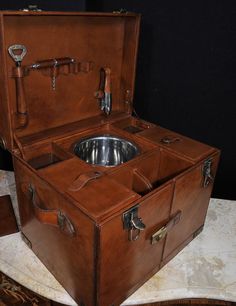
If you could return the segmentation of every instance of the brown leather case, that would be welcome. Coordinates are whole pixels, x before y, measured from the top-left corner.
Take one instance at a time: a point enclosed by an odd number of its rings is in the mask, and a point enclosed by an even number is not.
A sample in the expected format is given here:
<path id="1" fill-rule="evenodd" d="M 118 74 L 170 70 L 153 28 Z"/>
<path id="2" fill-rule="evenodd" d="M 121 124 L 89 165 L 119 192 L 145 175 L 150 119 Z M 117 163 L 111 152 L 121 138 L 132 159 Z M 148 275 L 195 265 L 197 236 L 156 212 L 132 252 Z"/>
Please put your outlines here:
<path id="1" fill-rule="evenodd" d="M 2 236 L 12 234 L 18 232 L 18 228 L 14 212 L 12 205 L 11 199 L 9 195 L 4 195 L 6 196 L 0 196 L 0 236 Z"/>
<path id="2" fill-rule="evenodd" d="M 11 151 L 13 156 L 20 213 L 24 238 L 32 249 L 70 294 L 80 305 L 93 306 L 117 306 L 123 301 L 173 257 L 202 230 L 207 210 L 219 158 L 219 150 L 132 116 L 132 107 L 140 18 L 138 14 L 43 12 L 1 12 L 0 17 L 1 22 L 0 45 L 0 108 L 0 124 L 1 144 Z M 114 139 L 121 138 L 136 145 L 136 156 L 113 167 L 89 163 L 85 156 L 80 158 L 75 154 L 76 143 L 89 137 L 112 135 Z M 129 147 L 121 147 L 122 154 L 129 154 Z M 96 144 L 90 158 L 96 160 Z M 115 139 L 114 153 L 118 147 Z"/>

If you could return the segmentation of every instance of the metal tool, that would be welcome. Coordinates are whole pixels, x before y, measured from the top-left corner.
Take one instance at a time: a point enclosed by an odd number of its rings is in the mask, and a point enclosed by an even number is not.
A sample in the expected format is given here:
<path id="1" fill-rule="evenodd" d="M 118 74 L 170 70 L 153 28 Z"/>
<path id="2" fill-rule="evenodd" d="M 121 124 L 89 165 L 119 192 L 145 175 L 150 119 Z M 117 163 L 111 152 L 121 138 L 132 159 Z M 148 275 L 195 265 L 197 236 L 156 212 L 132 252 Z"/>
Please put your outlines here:
<path id="1" fill-rule="evenodd" d="M 9 54 L 12 58 L 16 64 L 16 66 L 13 70 L 13 77 L 15 78 L 16 86 L 17 111 L 17 118 L 19 126 L 22 127 L 26 126 L 28 122 L 28 117 L 26 101 L 25 97 L 24 84 L 23 80 L 25 75 L 24 76 L 24 71 L 22 66 L 21 68 L 21 64 L 27 52 L 27 50 L 25 46 L 20 44 L 13 44 L 15 45 L 11 45 L 8 49 Z"/>
<path id="2" fill-rule="evenodd" d="M 27 50 L 25 46 L 24 45 L 16 44 L 15 45 L 11 45 L 8 49 L 8 51 L 10 55 L 13 59 L 15 62 L 17 67 L 20 67 L 21 65 L 21 63 L 27 52 Z"/>
<path id="3" fill-rule="evenodd" d="M 52 90 L 56 91 L 56 80 L 60 72 L 59 70 L 61 66 L 72 65 L 76 65 L 76 63 L 75 59 L 69 57 L 65 57 L 63 58 L 59 58 L 49 59 L 41 61 L 38 61 L 26 67 L 26 69 L 31 70 L 49 69 L 50 71 L 51 82 Z"/>
<path id="4" fill-rule="evenodd" d="M 100 80 L 99 89 L 96 93 L 95 91 L 95 96 L 100 102 L 100 109 L 107 115 L 109 115 L 111 113 L 112 107 L 112 103 L 111 84 L 111 69 L 109 68 L 102 68 L 100 71 Z"/>

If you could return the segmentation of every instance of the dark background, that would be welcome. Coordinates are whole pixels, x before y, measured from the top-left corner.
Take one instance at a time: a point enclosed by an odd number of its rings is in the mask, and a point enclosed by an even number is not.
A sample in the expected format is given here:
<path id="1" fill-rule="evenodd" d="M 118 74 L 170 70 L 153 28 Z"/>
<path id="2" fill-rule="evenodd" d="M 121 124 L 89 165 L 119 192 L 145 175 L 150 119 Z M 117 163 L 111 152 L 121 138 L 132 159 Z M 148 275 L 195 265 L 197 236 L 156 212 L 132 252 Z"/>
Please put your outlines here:
<path id="1" fill-rule="evenodd" d="M 4 1 L 0 3 L 0 9 L 18 9 L 26 7 L 30 4 L 36 4 L 44 10 L 67 10 L 112 11 L 122 8 L 142 14 L 141 32 L 134 104 L 136 110 L 140 117 L 221 149 L 222 155 L 213 193 L 213 197 L 236 199 L 236 148 L 235 143 L 236 99 L 236 1 L 219 1 L 211 0 L 207 1 L 145 0 L 104 0 L 100 1 L 92 0 L 75 1 L 71 0 L 45 1 L 38 1 Z M 10 168 L 10 159 L 7 153 L 1 154 L 0 168 Z"/>

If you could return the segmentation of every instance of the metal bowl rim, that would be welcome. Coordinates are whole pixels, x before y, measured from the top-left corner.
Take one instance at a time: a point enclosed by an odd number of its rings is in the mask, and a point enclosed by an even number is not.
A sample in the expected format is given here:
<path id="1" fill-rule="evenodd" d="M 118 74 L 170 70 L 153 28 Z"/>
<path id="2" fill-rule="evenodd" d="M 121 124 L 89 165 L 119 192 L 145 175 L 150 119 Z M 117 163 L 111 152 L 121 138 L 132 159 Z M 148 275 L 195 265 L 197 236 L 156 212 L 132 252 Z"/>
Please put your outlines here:
<path id="1" fill-rule="evenodd" d="M 132 148 L 134 148 L 137 154 L 134 158 L 138 155 L 139 155 L 141 151 L 139 146 L 134 142 L 131 141 L 124 138 L 122 138 L 116 135 L 107 134 L 104 134 L 100 135 L 95 135 L 87 136 L 82 138 L 72 145 L 73 149 L 73 153 L 75 151 L 76 147 L 77 147 L 83 143 L 89 140 L 103 139 L 101 138 L 105 137 L 109 137 L 109 138 L 114 140 L 123 141 L 131 145 Z"/>

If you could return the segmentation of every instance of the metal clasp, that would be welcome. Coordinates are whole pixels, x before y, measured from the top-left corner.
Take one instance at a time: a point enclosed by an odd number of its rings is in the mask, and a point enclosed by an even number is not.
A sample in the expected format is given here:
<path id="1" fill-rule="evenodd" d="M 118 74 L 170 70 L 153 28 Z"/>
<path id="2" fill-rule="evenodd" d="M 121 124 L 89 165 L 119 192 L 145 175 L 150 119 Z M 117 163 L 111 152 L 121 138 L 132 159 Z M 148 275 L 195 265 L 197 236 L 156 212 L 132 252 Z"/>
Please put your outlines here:
<path id="1" fill-rule="evenodd" d="M 135 241 L 139 238 L 140 234 L 140 232 L 144 230 L 146 227 L 141 218 L 139 217 L 138 216 L 138 206 L 136 206 L 127 211 L 123 214 L 123 227 L 128 230 L 128 237 L 129 241 Z"/>
<path id="2" fill-rule="evenodd" d="M 214 176 L 212 175 L 211 168 L 213 160 L 212 158 L 208 159 L 204 162 L 202 169 L 202 174 L 204 179 L 203 182 L 203 187 L 205 188 L 214 180 Z"/>
<path id="3" fill-rule="evenodd" d="M 179 209 L 170 219 L 166 224 L 156 231 L 151 237 L 151 243 L 152 245 L 155 244 L 164 238 L 168 233 L 175 225 L 179 223 L 181 216 L 182 213 Z"/>
<path id="4" fill-rule="evenodd" d="M 166 236 L 167 232 L 167 228 L 168 227 L 164 226 L 162 228 L 158 230 L 155 234 L 152 235 L 151 240 L 151 244 L 154 244 L 161 240 Z"/>

